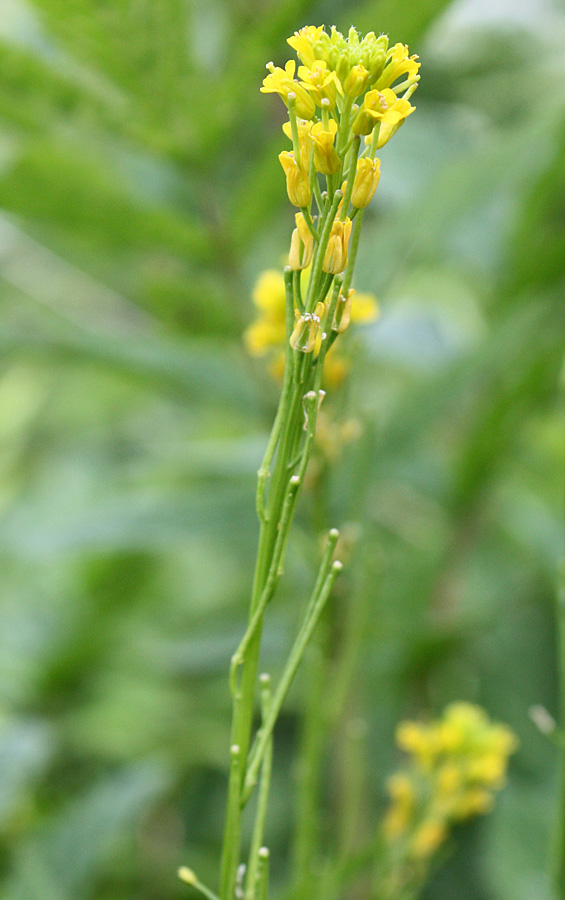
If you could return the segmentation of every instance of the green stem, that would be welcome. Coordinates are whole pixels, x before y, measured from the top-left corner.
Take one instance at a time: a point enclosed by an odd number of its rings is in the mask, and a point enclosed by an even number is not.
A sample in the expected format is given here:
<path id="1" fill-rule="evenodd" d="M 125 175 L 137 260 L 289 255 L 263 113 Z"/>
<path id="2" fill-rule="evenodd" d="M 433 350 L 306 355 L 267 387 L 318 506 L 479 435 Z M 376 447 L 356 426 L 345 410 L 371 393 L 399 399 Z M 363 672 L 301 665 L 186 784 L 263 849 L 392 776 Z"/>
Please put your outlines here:
<path id="1" fill-rule="evenodd" d="M 357 134 L 353 141 L 350 157 L 350 163 L 348 172 L 346 188 L 343 201 L 341 215 L 341 221 L 345 221 L 347 216 L 355 178 L 356 172 L 357 162 L 360 146 L 360 138 Z"/>
<path id="2" fill-rule="evenodd" d="M 246 804 L 257 782 L 258 773 L 278 716 L 302 658 L 338 575 L 342 568 L 342 564 L 336 560 L 325 577 L 321 591 L 317 594 L 314 592 L 309 603 L 304 622 L 295 641 L 279 683 L 273 697 L 267 718 L 258 733 L 250 754 L 242 797 L 242 805 Z"/>
<path id="3" fill-rule="evenodd" d="M 310 278 L 306 300 L 305 307 L 308 312 L 312 312 L 318 299 L 319 288 L 318 284 L 322 271 L 322 267 L 332 227 L 339 204 L 343 196 L 341 189 L 335 192 L 331 205 L 327 206 L 322 221 L 320 231 L 320 240 L 316 250 Z"/>
<path id="4" fill-rule="evenodd" d="M 198 880 L 192 871 L 182 867 L 179 870 L 179 876 L 182 881 L 201 893 L 208 900 L 219 900 L 216 894 L 205 885 Z"/>
<path id="5" fill-rule="evenodd" d="M 287 534 L 291 526 L 297 492 L 300 484 L 298 478 L 290 478 L 289 490 L 283 506 L 273 555 L 266 583 L 259 602 L 249 622 L 248 627 L 238 647 L 233 656 L 230 671 L 230 685 L 233 697 L 237 699 L 240 695 L 237 684 L 237 673 L 240 666 L 244 663 L 246 650 L 253 639 L 261 623 L 266 608 L 273 595 L 282 572 L 281 565 Z"/>
<path id="6" fill-rule="evenodd" d="M 358 249 L 361 229 L 363 220 L 364 210 L 360 210 L 353 223 L 353 230 L 351 240 L 351 245 L 349 250 L 348 263 L 344 278 L 342 293 L 346 296 L 351 285 Z"/>
<path id="7" fill-rule="evenodd" d="M 311 865 L 319 849 L 320 770 L 326 736 L 324 707 L 320 700 L 324 690 L 327 673 L 325 654 L 322 646 L 316 646 L 311 649 L 306 672 L 306 703 L 303 716 L 303 723 L 297 784 L 297 811 L 293 853 L 293 887 L 292 896 L 298 898 L 313 896 L 314 880 L 315 874 Z M 325 641 L 326 636 L 323 632 L 319 638 L 320 643 Z"/>
<path id="8" fill-rule="evenodd" d="M 256 896 L 257 900 L 267 900 L 268 879 L 269 871 L 269 852 L 266 847 L 262 847 L 258 853 L 259 861 L 256 882 Z"/>
<path id="9" fill-rule="evenodd" d="M 560 797 L 557 826 L 554 840 L 552 858 L 553 878 L 558 898 L 565 897 L 565 742 L 560 742 Z M 557 598 L 557 615 L 560 683 L 560 728 L 565 729 L 565 560 L 561 566 L 558 577 Z"/>
<path id="10" fill-rule="evenodd" d="M 230 751 L 230 771 L 226 822 L 224 839 L 227 850 L 222 866 L 220 896 L 227 899 L 234 897 L 240 840 L 241 818 L 239 805 L 241 776 L 241 762 L 242 758 L 241 749 L 238 745 L 232 744 Z"/>
<path id="11" fill-rule="evenodd" d="M 260 862 L 260 851 L 262 846 L 267 812 L 272 765 L 272 739 L 267 747 L 263 761 L 255 816 L 255 820 L 251 843 L 244 895 L 246 900 L 256 900 L 257 878 Z M 261 696 L 262 718 L 264 723 L 270 706 L 271 700 L 270 679 L 268 675 L 264 674 L 260 677 L 261 687 Z"/>
<path id="12" fill-rule="evenodd" d="M 300 411 L 300 388 L 292 380 L 292 352 L 287 342 L 293 326 L 294 312 L 291 270 L 287 267 L 285 271 L 287 348 L 284 386 L 273 430 L 277 436 L 268 442 L 268 464 L 272 459 L 272 455 L 278 446 L 266 509 L 260 517 L 260 530 L 256 563 L 249 614 L 251 620 L 261 600 L 272 561 L 285 494 L 289 480 L 287 464 L 291 447 L 289 432 L 295 433 L 290 424 L 294 422 Z M 245 773 L 245 764 L 250 743 L 262 627 L 262 618 L 254 627 L 252 637 L 248 643 L 241 676 L 241 681 L 233 701 L 233 713 L 231 735 L 231 745 L 239 748 L 241 765 L 230 767 L 227 810 L 222 853 L 220 881 L 221 888 L 220 893 L 221 900 L 233 900 L 232 888 L 235 883 L 240 847 L 241 790 Z M 260 471 L 259 479 L 263 480 L 263 485 L 257 487 L 263 510 L 264 488 L 268 475 Z"/>

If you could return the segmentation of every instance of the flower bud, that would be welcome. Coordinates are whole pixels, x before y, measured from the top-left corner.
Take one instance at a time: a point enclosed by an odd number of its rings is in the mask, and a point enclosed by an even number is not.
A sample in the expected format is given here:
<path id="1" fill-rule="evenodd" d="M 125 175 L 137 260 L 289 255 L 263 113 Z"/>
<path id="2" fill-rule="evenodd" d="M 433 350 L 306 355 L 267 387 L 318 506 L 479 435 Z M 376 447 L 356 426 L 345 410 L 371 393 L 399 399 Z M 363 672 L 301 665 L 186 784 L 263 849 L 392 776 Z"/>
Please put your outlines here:
<path id="1" fill-rule="evenodd" d="M 346 268 L 348 259 L 348 248 L 352 225 L 351 219 L 346 218 L 345 222 L 337 220 L 333 223 L 322 267 L 323 271 L 330 274 L 339 274 Z"/>
<path id="2" fill-rule="evenodd" d="M 308 172 L 300 168 L 294 157 L 293 151 L 284 151 L 279 154 L 279 160 L 285 173 L 288 195 L 291 203 L 300 208 L 304 208 L 309 206 L 311 197 Z"/>
<path id="3" fill-rule="evenodd" d="M 345 93 L 350 97 L 355 98 L 361 95 L 364 91 L 368 82 L 369 73 L 363 65 L 359 64 L 353 67 L 346 78 L 343 87 Z"/>
<path id="4" fill-rule="evenodd" d="M 307 225 L 302 212 L 295 214 L 296 227 L 293 231 L 291 239 L 291 243 L 289 255 L 289 266 L 294 271 L 306 268 L 310 264 L 313 251 L 313 236 Z"/>
<path id="5" fill-rule="evenodd" d="M 380 160 L 377 158 L 363 157 L 358 160 L 351 198 L 353 207 L 361 209 L 366 207 L 370 202 L 375 192 L 379 182 L 380 176 Z"/>
<path id="6" fill-rule="evenodd" d="M 302 119 L 298 119 L 297 124 L 299 151 L 299 159 L 300 165 L 303 170 L 308 170 L 310 157 L 311 143 L 310 134 L 312 127 L 312 122 Z M 290 122 L 285 122 L 282 127 L 285 134 L 291 141 L 293 140 L 292 127 Z"/>
<path id="7" fill-rule="evenodd" d="M 328 122 L 328 129 L 324 130 L 324 125 L 320 122 L 313 126 L 311 134 L 314 150 L 314 162 L 316 170 L 322 174 L 329 175 L 337 173 L 341 167 L 341 161 L 334 147 L 334 141 L 337 130 L 337 124 L 333 118 Z"/>

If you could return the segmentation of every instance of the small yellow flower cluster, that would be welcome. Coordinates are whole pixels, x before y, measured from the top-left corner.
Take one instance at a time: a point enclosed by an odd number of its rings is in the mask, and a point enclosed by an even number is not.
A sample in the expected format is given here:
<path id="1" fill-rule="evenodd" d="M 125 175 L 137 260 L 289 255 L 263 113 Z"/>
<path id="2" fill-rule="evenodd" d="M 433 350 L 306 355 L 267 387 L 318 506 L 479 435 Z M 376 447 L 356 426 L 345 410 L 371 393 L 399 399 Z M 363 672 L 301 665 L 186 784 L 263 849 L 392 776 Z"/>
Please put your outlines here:
<path id="1" fill-rule="evenodd" d="M 253 357 L 270 356 L 270 371 L 278 380 L 282 375 L 286 334 L 285 311 L 285 286 L 282 271 L 270 269 L 261 273 L 254 287 L 252 298 L 259 314 L 243 335 L 247 351 Z M 376 297 L 369 293 L 357 293 L 350 289 L 345 297 L 341 294 L 336 308 L 332 330 L 342 334 L 350 323 L 363 324 L 375 321 L 378 317 L 378 303 Z M 290 343 L 297 348 L 299 344 L 306 353 L 312 350 L 317 354 L 320 344 L 319 320 L 324 311 L 319 307 L 307 318 L 295 310 L 295 324 Z M 325 377 L 328 384 L 334 386 L 342 382 L 348 371 L 347 359 L 335 351 L 333 346 L 325 361 Z M 305 269 L 302 273 L 302 290 L 306 291 L 311 270 Z"/>
<path id="2" fill-rule="evenodd" d="M 386 144 L 414 109 L 409 100 L 418 84 L 419 63 L 416 56 L 410 56 L 406 45 L 399 43 L 389 48 L 388 37 L 370 32 L 362 38 L 353 27 L 346 37 L 333 27 L 328 34 L 323 27 L 306 26 L 287 40 L 302 64 L 296 69 L 295 60 L 289 60 L 283 69 L 269 62 L 261 92 L 279 94 L 289 110 L 290 122 L 283 126 L 285 133 L 293 142 L 293 150 L 280 153 L 279 158 L 286 176 L 289 200 L 302 210 L 310 206 L 315 174 L 349 177 L 348 157 L 353 136 L 365 134 L 367 146 L 354 171 L 355 182 L 351 199 L 353 209 L 365 208 L 378 184 L 378 175 L 372 189 L 361 190 L 359 182 L 367 182 L 368 164 L 374 162 L 374 151 Z"/>
<path id="3" fill-rule="evenodd" d="M 506 726 L 491 723 L 482 708 L 466 703 L 454 703 L 447 707 L 441 720 L 427 724 L 407 721 L 400 724 L 397 730 L 397 744 L 412 757 L 410 765 L 390 778 L 387 786 L 391 802 L 383 823 L 383 833 L 387 843 L 402 847 L 408 859 L 422 861 L 431 856 L 445 840 L 452 824 L 489 811 L 493 808 L 494 795 L 504 784 L 509 755 L 517 750 L 517 739 Z"/>
<path id="4" fill-rule="evenodd" d="M 245 333 L 248 352 L 255 356 L 271 355 L 271 369 L 278 377 L 284 369 L 284 359 L 294 353 L 293 377 L 304 379 L 317 368 L 321 379 L 323 368 L 326 384 L 339 383 L 347 372 L 347 361 L 335 353 L 332 346 L 351 321 L 372 321 L 378 312 L 375 297 L 358 294 L 351 287 L 364 211 L 373 197 L 380 181 L 381 167 L 375 151 L 390 139 L 414 109 L 409 101 L 419 82 L 419 63 L 403 43 L 389 48 L 388 37 L 371 32 L 362 38 L 353 27 L 346 37 L 334 28 L 307 26 L 288 39 L 300 62 L 289 60 L 282 69 L 269 62 L 261 92 L 279 94 L 289 111 L 282 131 L 293 146 L 279 154 L 290 202 L 297 208 L 288 257 L 288 266 L 284 277 L 272 271 L 262 274 L 253 297 L 260 314 Z"/>

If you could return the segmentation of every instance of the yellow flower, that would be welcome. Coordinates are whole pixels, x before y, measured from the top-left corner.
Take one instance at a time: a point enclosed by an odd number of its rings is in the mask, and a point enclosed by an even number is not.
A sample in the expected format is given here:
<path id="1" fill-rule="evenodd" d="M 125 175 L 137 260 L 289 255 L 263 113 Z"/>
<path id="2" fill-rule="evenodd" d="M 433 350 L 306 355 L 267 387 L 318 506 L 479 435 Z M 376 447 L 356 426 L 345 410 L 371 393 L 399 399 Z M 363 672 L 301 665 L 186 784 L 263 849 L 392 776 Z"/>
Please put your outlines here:
<path id="1" fill-rule="evenodd" d="M 322 267 L 324 272 L 332 274 L 338 274 L 344 271 L 347 265 L 348 257 L 348 248 L 352 225 L 351 219 L 346 218 L 344 222 L 337 220 L 333 223 Z"/>
<path id="2" fill-rule="evenodd" d="M 402 75 L 406 74 L 410 80 L 417 76 L 420 66 L 417 55 L 409 56 L 408 46 L 397 42 L 388 52 L 386 65 L 382 73 L 376 83 L 376 87 L 380 90 L 388 88 Z"/>
<path id="3" fill-rule="evenodd" d="M 398 773 L 390 784 L 402 785 L 406 779 L 419 794 L 418 816 L 421 823 L 411 836 L 410 853 L 414 858 L 422 859 L 431 854 L 446 835 L 449 826 L 464 819 L 490 811 L 494 801 L 494 792 L 502 787 L 509 754 L 516 749 L 516 741 L 509 729 L 504 726 L 491 724 L 485 712 L 479 707 L 466 703 L 455 703 L 448 706 L 439 721 L 425 725 L 410 721 L 401 723 L 397 730 L 397 742 L 411 757 L 411 764 L 404 772 Z M 400 789 L 393 790 L 389 787 L 391 798 L 390 816 L 399 815 L 395 810 L 399 805 Z M 407 785 L 402 789 L 405 794 L 410 790 Z"/>
<path id="4" fill-rule="evenodd" d="M 274 320 L 284 322 L 286 303 L 285 287 L 283 274 L 277 269 L 269 269 L 262 272 L 257 281 L 253 290 L 252 299 L 255 306 Z"/>
<path id="5" fill-rule="evenodd" d="M 312 144 L 310 135 L 312 128 L 312 122 L 304 119 L 298 119 L 297 122 L 300 156 L 300 167 L 305 171 L 309 170 L 310 153 Z M 291 141 L 293 140 L 292 131 L 290 122 L 285 122 L 282 127 L 285 134 Z"/>
<path id="6" fill-rule="evenodd" d="M 279 154 L 279 160 L 285 172 L 288 196 L 292 204 L 300 208 L 304 208 L 309 206 L 311 197 L 308 171 L 300 167 L 295 159 L 293 151 L 284 151 Z"/>
<path id="7" fill-rule="evenodd" d="M 489 752 L 471 761 L 468 768 L 468 777 L 472 780 L 488 786 L 498 785 L 503 779 L 506 768 L 506 760 L 505 756 L 495 752 Z"/>
<path id="8" fill-rule="evenodd" d="M 287 42 L 295 51 L 300 60 L 307 66 L 312 66 L 316 58 L 314 51 L 314 44 L 320 40 L 324 30 L 324 26 L 314 27 L 316 26 L 305 26 L 288 39 Z"/>
<path id="9" fill-rule="evenodd" d="M 423 822 L 417 829 L 413 837 L 410 848 L 410 855 L 416 859 L 423 859 L 433 854 L 446 838 L 447 834 L 447 830 L 445 824 L 440 821 L 429 820 Z"/>
<path id="10" fill-rule="evenodd" d="M 367 85 L 369 77 L 369 71 L 363 65 L 359 64 L 352 67 L 344 82 L 343 89 L 346 94 L 354 99 L 363 93 Z"/>
<path id="11" fill-rule="evenodd" d="M 415 722 L 407 721 L 399 724 L 396 731 L 396 741 L 399 747 L 408 753 L 414 755 L 421 762 L 425 762 L 427 767 L 433 760 L 436 754 L 437 749 L 428 729 L 426 727 Z"/>
<path id="12" fill-rule="evenodd" d="M 272 62 L 267 64 L 270 74 L 265 77 L 260 91 L 264 93 L 278 93 L 288 107 L 288 96 L 291 91 L 296 95 L 295 111 L 297 116 L 306 119 L 311 119 L 315 112 L 315 103 L 308 93 L 294 78 L 296 64 L 294 60 L 289 60 L 286 64 L 284 69 L 275 66 Z"/>
<path id="13" fill-rule="evenodd" d="M 468 791 L 460 798 L 455 806 L 452 814 L 454 821 L 460 821 L 478 815 L 482 815 L 492 811 L 494 803 L 493 795 L 487 790 L 480 788 L 475 788 Z"/>
<path id="14" fill-rule="evenodd" d="M 333 145 L 337 131 L 337 124 L 333 118 L 328 122 L 328 130 L 324 129 L 324 125 L 320 122 L 314 125 L 312 129 L 311 134 L 314 150 L 314 163 L 317 171 L 327 175 L 334 174 L 340 170 L 341 166 L 341 161 Z"/>
<path id="15" fill-rule="evenodd" d="M 344 380 L 348 374 L 350 369 L 350 365 L 349 361 L 339 354 L 335 349 L 335 345 L 332 345 L 326 355 L 324 363 L 323 380 L 324 385 L 333 388 L 338 387 Z"/>
<path id="16" fill-rule="evenodd" d="M 353 133 L 366 135 L 372 132 L 376 124 L 380 121 L 381 127 L 388 126 L 392 129 L 405 119 L 415 108 L 410 105 L 409 101 L 397 97 L 394 91 L 387 88 L 380 91 L 375 89 L 367 93 L 354 121 L 352 127 Z"/>
<path id="17" fill-rule="evenodd" d="M 334 109 L 336 101 L 337 92 L 340 87 L 336 74 L 328 68 L 325 60 L 314 60 L 311 66 L 300 66 L 298 69 L 298 76 L 301 80 L 300 83 L 302 87 L 308 91 L 318 106 L 321 106 L 322 99 L 328 99 L 330 111 Z"/>
<path id="18" fill-rule="evenodd" d="M 356 292 L 354 296 L 351 312 L 351 322 L 359 324 L 366 324 L 377 320 L 379 313 L 379 307 L 377 299 L 373 294 L 366 292 Z"/>
<path id="19" fill-rule="evenodd" d="M 258 357 L 266 355 L 270 350 L 284 344 L 286 332 L 286 304 L 284 278 L 281 272 L 277 270 L 268 270 L 262 273 L 255 286 L 253 293 L 253 302 L 260 311 L 260 315 L 246 330 L 244 334 L 244 340 L 247 351 L 251 356 Z"/>
<path id="20" fill-rule="evenodd" d="M 307 268 L 311 261 L 313 252 L 313 236 L 305 221 L 303 214 L 300 212 L 295 215 L 296 227 L 293 231 L 291 238 L 291 243 L 289 255 L 289 265 L 292 270 L 298 270 Z"/>
<path id="21" fill-rule="evenodd" d="M 270 361 L 268 368 L 270 374 L 277 382 L 282 382 L 284 376 L 285 362 L 286 357 L 284 351 L 280 351 Z"/>
<path id="22" fill-rule="evenodd" d="M 295 310 L 295 326 L 290 338 L 290 345 L 292 349 L 307 353 L 311 352 L 315 349 L 317 338 L 320 328 L 320 322 L 325 310 L 324 304 L 320 302 L 316 305 L 314 313 L 307 313 L 301 314 L 299 310 Z"/>
<path id="23" fill-rule="evenodd" d="M 380 160 L 377 158 L 363 157 L 358 160 L 351 198 L 352 205 L 357 208 L 365 208 L 370 202 L 377 188 L 380 178 Z"/>
<path id="24" fill-rule="evenodd" d="M 450 797 L 460 789 L 464 776 L 460 766 L 452 762 L 448 762 L 441 766 L 437 773 L 437 785 L 440 795 Z"/>
<path id="25" fill-rule="evenodd" d="M 383 147 L 399 129 L 407 117 L 415 111 L 415 107 L 410 104 L 409 101 L 403 98 L 398 98 L 393 107 L 394 117 L 397 121 L 392 121 L 393 117 L 392 114 L 388 120 L 386 116 L 381 119 L 379 134 L 376 147 L 379 149 Z M 364 138 L 367 144 L 372 144 L 372 133 Z"/>

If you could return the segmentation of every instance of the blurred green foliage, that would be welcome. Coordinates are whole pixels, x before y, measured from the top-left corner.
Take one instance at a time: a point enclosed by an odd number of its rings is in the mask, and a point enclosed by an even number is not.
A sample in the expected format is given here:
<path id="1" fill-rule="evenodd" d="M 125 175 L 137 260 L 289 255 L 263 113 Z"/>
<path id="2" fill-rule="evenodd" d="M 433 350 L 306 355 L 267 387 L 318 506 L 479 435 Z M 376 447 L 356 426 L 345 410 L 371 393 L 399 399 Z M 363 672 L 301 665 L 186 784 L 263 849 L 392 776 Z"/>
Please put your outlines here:
<path id="1" fill-rule="evenodd" d="M 345 582 L 352 597 L 371 597 L 354 711 L 368 721 L 367 827 L 383 804 L 382 781 L 395 765 L 393 730 L 400 717 L 439 711 L 452 698 L 479 702 L 518 733 L 521 743 L 508 786 L 491 818 L 461 830 L 455 850 L 429 889 L 434 900 L 540 900 L 551 897 L 546 876 L 557 772 L 555 751 L 527 717 L 532 703 L 556 712 L 554 577 L 559 550 L 564 437 L 558 390 L 562 351 L 565 238 L 565 96 L 561 48 L 565 18 L 558 4 L 495 0 L 317 3 L 300 0 L 114 0 L 2 0 L 0 23 L 0 554 L 1 561 L 0 896 L 3 900 L 173 900 L 188 895 L 174 874 L 186 862 L 215 884 L 223 815 L 229 715 L 227 663 L 242 631 L 256 537 L 252 484 L 272 415 L 276 389 L 243 354 L 240 332 L 251 315 L 249 289 L 260 268 L 279 264 L 293 222 L 276 153 L 283 147 L 278 102 L 257 92 L 266 60 L 285 61 L 285 36 L 309 22 L 387 31 L 423 59 L 416 114 L 382 153 L 382 183 L 367 216 L 358 266 L 357 287 L 378 293 L 384 315 L 369 332 L 352 381 L 351 409 L 364 423 L 364 437 L 339 463 L 330 486 L 331 524 L 361 523 L 360 574 Z M 268 825 L 275 887 L 284 883 L 294 800 L 289 764 L 295 745 L 298 683 L 277 734 L 274 797 Z M 315 557 L 306 501 L 293 546 L 285 595 L 277 599 L 266 636 L 269 664 L 276 668 L 290 644 L 294 597 L 309 577 Z M 339 797 L 327 794 L 328 816 L 339 815 Z"/>

